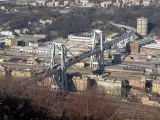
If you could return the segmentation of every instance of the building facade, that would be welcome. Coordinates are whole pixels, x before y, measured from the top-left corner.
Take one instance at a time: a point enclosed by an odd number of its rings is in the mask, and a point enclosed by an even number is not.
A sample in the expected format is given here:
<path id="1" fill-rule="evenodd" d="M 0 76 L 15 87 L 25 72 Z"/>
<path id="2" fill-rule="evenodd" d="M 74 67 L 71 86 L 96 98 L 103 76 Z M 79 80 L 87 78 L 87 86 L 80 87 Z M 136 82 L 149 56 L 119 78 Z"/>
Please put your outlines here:
<path id="1" fill-rule="evenodd" d="M 12 38 L 7 38 L 9 39 L 5 39 L 5 46 L 17 46 L 18 45 L 18 41 L 17 40 Z"/>
<path id="2" fill-rule="evenodd" d="M 105 92 L 104 93 L 116 96 L 121 96 L 121 91 L 122 93 L 121 89 L 122 91 L 122 82 L 118 80 L 102 80 L 104 81 L 100 80 L 102 81 L 97 81 L 98 90 L 101 92 Z"/>
<path id="3" fill-rule="evenodd" d="M 145 87 L 146 81 L 145 83 L 145 78 L 143 77 L 132 77 L 128 79 L 129 83 L 130 86 L 131 84 L 131 86 L 140 88 L 144 89 Z"/>
<path id="4" fill-rule="evenodd" d="M 39 47 L 39 43 L 33 42 L 29 42 L 29 46 L 34 47 Z"/>
<path id="5" fill-rule="evenodd" d="M 148 31 L 148 22 L 147 18 L 141 17 L 142 18 L 138 18 L 137 21 L 137 33 L 139 33 L 139 34 L 144 36 L 147 35 Z"/>
<path id="6" fill-rule="evenodd" d="M 140 49 L 140 53 L 146 55 L 155 55 L 160 54 L 160 45 L 153 44 L 149 44 L 149 45 L 142 46 Z"/>
<path id="7" fill-rule="evenodd" d="M 32 76 L 32 74 L 31 70 L 12 70 L 11 75 L 14 77 L 27 77 L 27 78 Z"/>
<path id="8" fill-rule="evenodd" d="M 74 87 L 76 91 L 86 91 L 88 86 L 89 80 L 89 78 L 85 77 L 80 78 L 82 77 L 74 77 L 72 78 L 74 85 Z"/>
<path id="9" fill-rule="evenodd" d="M 152 92 L 154 92 L 160 94 L 160 80 L 154 80 L 152 83 Z"/>
<path id="10" fill-rule="evenodd" d="M 68 39 L 69 41 L 80 42 L 89 42 L 89 44 L 92 40 L 92 34 L 90 33 L 83 33 L 81 34 L 72 34 L 68 35 Z"/>
<path id="11" fill-rule="evenodd" d="M 140 47 L 138 43 L 130 43 L 130 51 L 132 54 L 136 54 L 140 52 Z"/>
<path id="12" fill-rule="evenodd" d="M 36 59 L 38 58 L 34 57 L 29 57 L 27 60 L 27 65 L 34 66 L 38 65 L 37 64 Z"/>

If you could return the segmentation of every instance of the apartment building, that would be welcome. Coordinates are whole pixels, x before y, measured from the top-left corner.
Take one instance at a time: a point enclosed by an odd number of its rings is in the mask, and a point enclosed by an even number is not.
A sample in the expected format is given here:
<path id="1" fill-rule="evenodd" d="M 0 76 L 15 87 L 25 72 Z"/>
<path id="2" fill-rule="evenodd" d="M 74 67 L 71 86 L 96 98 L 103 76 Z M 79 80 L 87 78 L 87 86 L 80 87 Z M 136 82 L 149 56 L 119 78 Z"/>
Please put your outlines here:
<path id="1" fill-rule="evenodd" d="M 145 82 L 145 77 L 131 77 L 127 80 L 129 81 L 129 85 L 131 85 L 131 86 L 140 88 L 144 89 L 145 88 L 146 80 Z"/>
<path id="2" fill-rule="evenodd" d="M 54 2 L 48 2 L 47 1 L 46 6 L 50 7 L 54 6 Z"/>
<path id="3" fill-rule="evenodd" d="M 150 98 L 147 96 L 142 96 L 140 99 L 141 103 L 146 105 L 157 106 L 155 107 L 160 106 L 160 101 L 159 97 L 155 98 Z"/>
<path id="4" fill-rule="evenodd" d="M 54 5 L 57 7 L 59 6 L 59 1 L 55 1 Z"/>
<path id="5" fill-rule="evenodd" d="M 40 19 L 39 22 L 43 24 L 47 24 L 48 23 L 48 24 L 52 24 L 52 20 L 49 19 L 46 19 L 46 20 Z M 45 38 L 46 36 L 43 36 Z M 41 35 L 42 36 L 42 35 Z M 38 36 L 39 37 L 39 36 Z"/>
<path id="6" fill-rule="evenodd" d="M 75 77 L 75 75 L 72 79 L 72 80 L 74 84 L 74 89 L 77 91 L 86 91 L 88 86 L 89 80 L 91 80 L 87 77 Z"/>
<path id="7" fill-rule="evenodd" d="M 101 80 L 97 81 L 98 90 L 101 92 L 105 92 L 104 93 L 116 96 L 121 96 L 122 82 L 122 81 L 114 79 L 108 80 L 109 79 L 105 80 Z"/>
<path id="8" fill-rule="evenodd" d="M 5 39 L 5 46 L 17 46 L 18 44 L 18 43 L 17 39 L 13 38 L 9 38 Z"/>
<path id="9" fill-rule="evenodd" d="M 151 0 L 143 0 L 143 5 L 145 6 L 149 6 L 151 2 Z"/>
<path id="10" fill-rule="evenodd" d="M 160 94 L 160 80 L 154 80 L 152 83 L 152 92 L 154 92 Z"/>
<path id="11" fill-rule="evenodd" d="M 34 57 L 29 57 L 27 60 L 27 65 L 34 66 L 38 65 L 37 64 L 37 61 L 35 61 L 39 59 L 38 58 L 33 56 Z"/>
<path id="12" fill-rule="evenodd" d="M 133 0 L 132 3 L 133 1 L 133 5 L 140 5 L 140 0 Z"/>
<path id="13" fill-rule="evenodd" d="M 33 42 L 29 42 L 29 45 L 27 46 L 34 47 L 39 47 L 39 43 Z"/>
<path id="14" fill-rule="evenodd" d="M 46 78 L 40 81 L 38 81 L 38 86 L 42 87 L 46 87 L 51 88 L 51 86 L 53 83 L 53 79 L 49 77 Z"/>
<path id="15" fill-rule="evenodd" d="M 27 70 L 12 70 L 11 75 L 14 77 L 31 77 L 32 75 L 32 71 L 30 70 L 25 69 Z"/>
<path id="16" fill-rule="evenodd" d="M 109 7 L 107 6 L 112 4 L 112 1 L 111 0 L 107 1 L 101 2 L 101 7 Z"/>

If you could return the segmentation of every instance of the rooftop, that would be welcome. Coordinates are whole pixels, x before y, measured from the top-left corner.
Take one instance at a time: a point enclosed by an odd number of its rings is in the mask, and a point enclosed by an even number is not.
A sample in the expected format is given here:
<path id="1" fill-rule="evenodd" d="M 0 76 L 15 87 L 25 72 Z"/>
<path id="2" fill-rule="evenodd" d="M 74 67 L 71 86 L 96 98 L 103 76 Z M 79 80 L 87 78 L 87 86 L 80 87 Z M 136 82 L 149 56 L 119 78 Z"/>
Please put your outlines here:
<path id="1" fill-rule="evenodd" d="M 80 37 L 92 37 L 93 33 L 94 32 L 87 32 L 83 33 L 79 33 L 71 34 L 69 35 Z"/>
<path id="2" fill-rule="evenodd" d="M 151 39 L 147 38 L 149 39 L 144 39 L 136 41 L 135 42 L 140 44 L 144 44 L 149 42 L 153 42 L 153 39 Z"/>
<path id="3" fill-rule="evenodd" d="M 160 83 L 160 80 L 153 80 L 152 83 Z"/>
<path id="4" fill-rule="evenodd" d="M 30 36 L 21 36 L 16 39 L 19 41 L 25 41 L 30 42 L 34 41 L 35 42 L 39 42 L 37 41 L 43 38 L 34 37 Z"/>
<path id="5" fill-rule="evenodd" d="M 118 33 L 112 33 L 112 34 L 107 36 L 107 38 L 111 38 L 116 36 L 120 34 Z"/>
<path id="6" fill-rule="evenodd" d="M 150 45 L 141 46 L 144 48 L 156 49 L 160 49 L 160 45 L 156 44 L 148 44 Z"/>

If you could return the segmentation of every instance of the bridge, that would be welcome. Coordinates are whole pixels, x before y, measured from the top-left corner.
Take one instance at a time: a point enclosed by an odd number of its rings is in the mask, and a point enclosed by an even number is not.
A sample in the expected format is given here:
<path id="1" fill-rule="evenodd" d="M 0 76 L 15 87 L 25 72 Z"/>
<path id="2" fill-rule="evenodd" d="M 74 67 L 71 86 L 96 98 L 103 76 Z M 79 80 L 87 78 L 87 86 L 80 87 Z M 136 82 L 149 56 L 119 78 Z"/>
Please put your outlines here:
<path id="1" fill-rule="evenodd" d="M 127 26 L 113 23 L 112 21 L 111 24 L 117 27 L 121 27 L 127 29 L 127 31 L 125 34 L 111 42 L 105 43 L 102 38 L 102 31 L 98 30 L 94 30 L 94 35 L 92 39 L 92 49 L 79 55 L 75 56 L 63 45 L 60 46 L 60 47 L 53 44 L 51 48 L 51 64 L 46 71 L 44 75 L 40 75 L 42 74 L 36 76 L 36 79 L 41 79 L 46 77 L 50 77 L 54 79 L 55 81 L 54 85 L 52 87 L 53 90 L 57 90 L 68 91 L 67 71 L 68 68 L 84 59 L 88 57 L 90 57 L 90 67 L 98 69 L 104 69 L 104 51 L 115 47 L 122 48 L 126 47 L 126 43 L 132 40 L 136 31 L 134 28 Z M 58 48 L 61 53 L 61 63 L 59 64 L 55 64 L 55 57 L 56 53 L 55 52 L 55 48 Z M 71 58 L 70 58 L 66 55 L 70 54 L 73 57 Z M 38 66 L 37 71 L 39 68 Z"/>

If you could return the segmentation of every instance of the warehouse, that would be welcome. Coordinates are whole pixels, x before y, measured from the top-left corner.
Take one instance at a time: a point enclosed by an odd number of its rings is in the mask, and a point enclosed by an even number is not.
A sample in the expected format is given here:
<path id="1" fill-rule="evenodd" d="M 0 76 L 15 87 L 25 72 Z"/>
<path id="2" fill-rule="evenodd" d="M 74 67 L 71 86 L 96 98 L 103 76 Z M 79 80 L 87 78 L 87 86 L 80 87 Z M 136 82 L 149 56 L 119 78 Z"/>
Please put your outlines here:
<path id="1" fill-rule="evenodd" d="M 148 45 L 142 46 L 140 49 L 140 53 L 144 55 L 155 55 L 160 54 L 160 45 L 154 44 L 150 44 Z"/>
<path id="2" fill-rule="evenodd" d="M 140 40 L 132 41 L 130 44 L 130 51 L 132 54 L 136 54 L 140 52 L 140 48 L 145 45 L 150 44 L 154 42 L 154 40 L 150 39 L 144 39 Z"/>
<path id="3" fill-rule="evenodd" d="M 91 41 L 93 34 L 91 32 L 88 32 L 84 33 L 76 34 L 78 33 L 74 34 L 72 34 L 68 35 L 68 40 L 71 41 L 80 42 L 78 41 L 85 42 L 91 42 Z"/>

